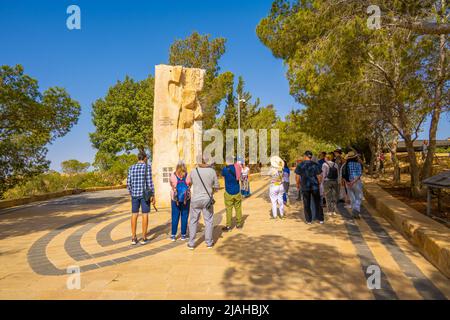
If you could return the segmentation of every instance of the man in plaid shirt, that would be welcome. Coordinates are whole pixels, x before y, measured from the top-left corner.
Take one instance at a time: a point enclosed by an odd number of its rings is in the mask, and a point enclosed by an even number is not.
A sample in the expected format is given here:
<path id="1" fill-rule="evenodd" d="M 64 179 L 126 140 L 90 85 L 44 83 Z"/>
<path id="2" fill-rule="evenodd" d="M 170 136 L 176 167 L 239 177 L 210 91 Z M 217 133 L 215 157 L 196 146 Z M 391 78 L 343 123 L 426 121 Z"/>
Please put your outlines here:
<path id="1" fill-rule="evenodd" d="M 348 181 L 346 178 L 346 185 L 349 196 L 351 202 L 352 210 L 352 214 L 355 219 L 360 219 L 360 209 L 363 197 L 363 185 L 361 179 L 363 172 L 363 168 L 361 163 L 358 158 L 358 155 L 354 151 L 350 151 L 346 158 L 346 164 L 348 171 Z"/>
<path id="2" fill-rule="evenodd" d="M 148 159 L 146 154 L 141 151 L 138 155 L 138 162 L 130 167 L 128 171 L 127 183 L 127 187 L 131 197 L 132 213 L 131 221 L 132 231 L 132 245 L 137 245 L 136 229 L 139 210 L 141 207 L 142 215 L 142 238 L 140 241 L 141 244 L 146 244 L 148 241 L 147 237 L 148 219 L 148 215 L 150 211 L 150 203 L 155 204 L 154 191 L 154 187 L 152 177 L 151 165 L 146 164 Z M 144 190 L 150 190 L 151 196 L 147 202 L 144 197 Z"/>

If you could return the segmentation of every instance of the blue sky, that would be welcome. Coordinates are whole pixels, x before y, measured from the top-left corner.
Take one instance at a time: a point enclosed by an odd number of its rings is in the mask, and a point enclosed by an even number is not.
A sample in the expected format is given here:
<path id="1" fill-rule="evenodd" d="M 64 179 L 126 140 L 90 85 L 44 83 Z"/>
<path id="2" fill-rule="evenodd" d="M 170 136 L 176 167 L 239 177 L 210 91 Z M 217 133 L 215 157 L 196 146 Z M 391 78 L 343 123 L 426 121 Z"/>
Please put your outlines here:
<path id="1" fill-rule="evenodd" d="M 110 86 L 127 75 L 139 80 L 154 72 L 154 64 L 167 63 L 170 44 L 176 39 L 186 37 L 193 31 L 227 38 L 227 50 L 220 62 L 221 69 L 244 77 L 247 88 L 255 97 L 260 97 L 263 105 L 274 104 L 279 115 L 283 116 L 293 108 L 300 107 L 289 94 L 289 89 L 282 61 L 274 58 L 269 50 L 260 43 L 254 31 L 258 23 L 269 11 L 273 0 L 229 0 L 223 1 L 201 0 L 178 1 L 126 0 L 74 0 L 68 1 L 60 0 L 48 1 L 0 0 L 0 40 L 3 45 L 0 51 L 0 63 L 9 65 L 22 64 L 26 73 L 38 80 L 42 90 L 52 86 L 62 86 L 82 105 L 82 113 L 78 123 L 69 134 L 50 145 L 48 154 L 52 169 L 59 169 L 61 161 L 74 158 L 83 161 L 92 162 L 96 151 L 90 145 L 88 133 L 94 131 L 91 119 L 91 105 L 95 100 L 104 96 Z M 75 4 L 81 8 L 81 30 L 68 30 L 66 26 L 67 6 Z M 438 138 L 444 139 L 450 136 L 449 116 L 445 116 L 441 121 Z"/>

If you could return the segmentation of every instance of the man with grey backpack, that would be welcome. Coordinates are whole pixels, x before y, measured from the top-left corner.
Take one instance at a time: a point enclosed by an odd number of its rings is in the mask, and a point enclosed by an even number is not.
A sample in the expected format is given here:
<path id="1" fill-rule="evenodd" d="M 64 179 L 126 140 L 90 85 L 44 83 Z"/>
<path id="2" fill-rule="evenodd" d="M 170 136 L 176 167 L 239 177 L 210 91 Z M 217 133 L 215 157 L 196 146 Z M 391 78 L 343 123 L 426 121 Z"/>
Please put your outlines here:
<path id="1" fill-rule="evenodd" d="M 325 161 L 322 166 L 322 172 L 324 192 L 328 209 L 328 215 L 336 215 L 336 211 L 339 192 L 338 184 L 339 172 L 339 166 L 334 161 L 334 153 L 330 153 L 325 156 Z"/>
<path id="2" fill-rule="evenodd" d="M 193 250 L 195 246 L 195 241 L 200 215 L 202 212 L 205 225 L 205 241 L 208 248 L 212 248 L 214 244 L 213 237 L 213 230 L 214 226 L 213 224 L 214 200 L 213 195 L 219 188 L 218 178 L 215 171 L 208 163 L 208 159 L 203 158 L 203 162 L 192 171 L 190 175 L 192 186 L 192 192 L 190 208 L 189 237 L 188 248 Z"/>

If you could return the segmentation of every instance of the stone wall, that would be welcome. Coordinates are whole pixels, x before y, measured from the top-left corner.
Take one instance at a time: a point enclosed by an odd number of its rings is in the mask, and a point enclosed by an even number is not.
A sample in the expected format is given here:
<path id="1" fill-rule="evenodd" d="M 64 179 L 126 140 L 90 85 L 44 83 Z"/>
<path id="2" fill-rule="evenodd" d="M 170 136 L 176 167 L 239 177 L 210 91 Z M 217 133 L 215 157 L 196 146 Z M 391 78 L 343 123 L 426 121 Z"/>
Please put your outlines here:
<path id="1" fill-rule="evenodd" d="M 446 277 L 450 278 L 450 230 L 432 219 L 420 213 L 401 201 L 395 198 L 385 191 L 374 182 L 366 180 L 365 185 L 364 192 L 366 200 L 382 215 L 411 243 L 415 246 L 422 255 L 442 272 Z"/>
<path id="2" fill-rule="evenodd" d="M 50 193 L 21 198 L 17 199 L 5 200 L 0 200 L 0 209 L 3 209 L 17 206 L 39 201 L 43 201 L 75 194 L 79 194 L 85 192 L 91 192 L 107 190 L 123 189 L 126 188 L 126 185 L 122 185 L 118 186 L 96 187 L 87 188 L 83 189 L 69 189 L 57 192 Z"/>

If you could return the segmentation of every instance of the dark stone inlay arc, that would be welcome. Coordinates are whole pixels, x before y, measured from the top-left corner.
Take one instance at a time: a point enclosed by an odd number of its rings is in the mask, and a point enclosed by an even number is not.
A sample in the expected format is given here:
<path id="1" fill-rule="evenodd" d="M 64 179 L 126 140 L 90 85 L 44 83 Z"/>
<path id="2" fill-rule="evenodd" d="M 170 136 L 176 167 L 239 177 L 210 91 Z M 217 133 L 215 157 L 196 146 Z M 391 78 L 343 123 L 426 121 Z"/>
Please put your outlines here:
<path id="1" fill-rule="evenodd" d="M 129 221 L 130 217 L 128 217 L 121 219 L 117 220 L 107 225 L 100 230 L 96 235 L 96 239 L 100 246 L 105 247 L 125 242 L 129 241 L 131 237 L 125 237 L 117 240 L 113 240 L 111 236 L 112 231 L 119 225 L 127 221 Z M 168 220 L 165 224 L 157 226 L 149 230 L 148 234 L 152 235 L 153 234 L 157 234 L 164 231 L 164 230 L 169 228 L 171 221 L 172 220 Z"/>
<path id="2" fill-rule="evenodd" d="M 447 300 L 446 296 L 434 285 L 410 259 L 398 245 L 395 241 L 374 217 L 368 212 L 366 208 L 362 207 L 361 215 L 373 232 L 387 249 L 398 266 L 411 281 L 416 289 L 423 298 L 427 300 Z"/>
<path id="3" fill-rule="evenodd" d="M 30 248 L 27 255 L 28 263 L 35 273 L 43 275 L 61 275 L 66 274 L 66 270 L 57 268 L 53 264 L 48 258 L 46 253 L 46 249 L 49 243 L 58 235 L 67 229 L 84 222 L 89 221 L 102 216 L 109 214 L 122 204 L 121 200 L 116 204 L 99 214 L 71 222 L 62 226 L 57 227 L 56 229 L 51 231 L 34 242 Z"/>
<path id="4" fill-rule="evenodd" d="M 371 290 L 376 300 L 397 300 L 399 299 L 397 295 L 393 289 L 386 275 L 383 271 L 380 265 L 377 261 L 366 242 L 359 228 L 352 218 L 348 211 L 340 204 L 338 208 L 344 219 L 344 223 L 347 230 L 348 235 L 356 250 L 358 255 L 363 273 L 366 278 L 366 274 L 367 268 L 371 265 L 376 265 L 380 267 L 381 277 L 381 282 L 382 288 L 380 289 Z"/>
<path id="5" fill-rule="evenodd" d="M 119 225 L 127 221 L 129 221 L 130 217 L 126 217 L 112 222 L 104 227 L 98 232 L 96 236 L 96 240 L 99 245 L 103 247 L 110 246 L 116 243 L 123 242 L 123 239 L 118 240 L 114 241 L 110 236 L 113 229 L 117 227 Z"/>
<path id="6" fill-rule="evenodd" d="M 75 231 L 65 240 L 64 247 L 67 253 L 70 257 L 76 261 L 80 261 L 89 259 L 94 257 L 82 248 L 81 241 L 84 234 L 97 225 L 97 223 L 91 222 L 81 227 Z M 118 215 L 119 217 L 126 214 L 122 212 Z"/>
<path id="7" fill-rule="evenodd" d="M 50 275 L 54 276 L 66 274 L 66 270 L 57 268 L 51 263 L 46 254 L 46 248 L 53 238 L 65 230 L 81 223 L 107 215 L 123 203 L 122 201 L 109 209 L 97 215 L 75 221 L 59 227 L 40 238 L 33 244 L 28 253 L 28 257 L 37 257 L 38 263 L 33 263 L 34 260 L 29 260 L 30 265 L 35 273 L 43 275 Z M 99 263 L 93 263 L 86 265 L 80 267 L 81 271 L 88 271 L 98 269 L 103 266 L 122 263 L 135 259 L 146 257 L 183 244 L 181 241 L 176 243 L 171 243 L 139 253 L 104 261 Z M 219 223 L 225 210 L 225 208 L 214 214 L 214 223 Z M 255 194 L 268 187 L 265 185 L 254 191 Z M 85 226 L 79 229 L 88 228 L 89 227 Z M 84 252 L 83 248 L 82 251 L 78 250 L 78 252 Z M 204 232 L 199 232 L 200 234 Z"/>

